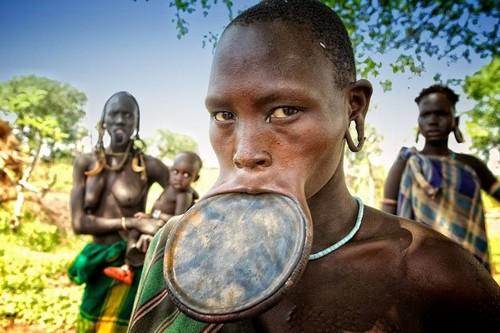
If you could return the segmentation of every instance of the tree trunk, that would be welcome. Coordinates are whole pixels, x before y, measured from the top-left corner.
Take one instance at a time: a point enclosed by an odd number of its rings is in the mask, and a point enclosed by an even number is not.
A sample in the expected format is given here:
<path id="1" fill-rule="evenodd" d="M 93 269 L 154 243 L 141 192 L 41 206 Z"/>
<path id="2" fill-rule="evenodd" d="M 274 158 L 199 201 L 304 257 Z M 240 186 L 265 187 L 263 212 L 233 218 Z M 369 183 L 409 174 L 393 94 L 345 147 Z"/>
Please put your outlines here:
<path id="1" fill-rule="evenodd" d="M 24 203 L 25 199 L 24 192 L 24 188 L 27 187 L 26 184 L 29 184 L 28 181 L 38 161 L 43 143 L 41 139 L 37 148 L 34 156 L 29 166 L 23 173 L 21 180 L 17 182 L 16 188 L 17 196 L 14 208 L 13 215 L 10 222 L 11 226 L 14 230 L 18 228 L 20 224 L 22 214 L 22 210 Z"/>
<path id="2" fill-rule="evenodd" d="M 43 141 L 42 143 L 41 139 L 37 148 L 34 156 L 29 166 L 25 171 L 23 174 L 23 175 L 22 179 L 26 182 L 28 181 L 39 159 L 40 152 L 43 145 Z"/>

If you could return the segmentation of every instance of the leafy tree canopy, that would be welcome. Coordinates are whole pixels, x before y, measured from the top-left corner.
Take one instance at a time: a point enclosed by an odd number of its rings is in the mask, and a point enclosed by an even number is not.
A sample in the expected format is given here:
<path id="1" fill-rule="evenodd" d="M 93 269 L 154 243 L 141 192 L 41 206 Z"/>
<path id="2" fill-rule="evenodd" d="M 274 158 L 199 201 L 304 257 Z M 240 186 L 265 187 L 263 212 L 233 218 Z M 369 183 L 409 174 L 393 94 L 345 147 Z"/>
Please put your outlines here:
<path id="1" fill-rule="evenodd" d="M 473 147 L 487 157 L 489 150 L 499 146 L 499 84 L 493 76 L 499 72 L 498 52 L 500 44 L 500 2 L 493 0 L 459 0 L 453 1 L 433 0 L 319 0 L 336 11 L 343 20 L 349 32 L 355 51 L 358 75 L 365 78 L 369 75 L 378 77 L 382 68 L 389 65 L 393 73 L 407 73 L 418 75 L 425 71 L 425 60 L 430 59 L 446 60 L 449 64 L 461 59 L 471 62 L 472 55 L 494 59 L 491 63 L 472 76 L 467 78 L 464 90 L 478 103 L 471 112 L 467 127 L 473 141 Z M 188 33 L 188 23 L 185 16 L 201 8 L 205 17 L 211 8 L 219 2 L 226 7 L 230 18 L 232 17 L 233 0 L 169 0 L 170 6 L 176 8 L 175 21 L 179 38 Z M 440 73 L 435 73 L 434 81 L 448 85 L 459 85 L 463 83 L 463 78 L 448 78 L 444 83 Z M 377 55 L 392 53 L 396 53 L 397 59 L 389 64 L 383 64 Z M 215 46 L 218 36 L 208 32 L 203 43 L 209 42 Z M 384 91 L 391 90 L 392 80 L 382 79 L 379 82 Z"/>
<path id="2" fill-rule="evenodd" d="M 198 147 L 196 141 L 191 137 L 187 135 L 176 133 L 166 129 L 159 129 L 156 134 L 153 138 L 147 140 L 149 146 L 153 146 L 159 152 L 155 155 L 162 159 L 166 158 L 167 159 L 173 160 L 175 156 L 179 153 L 183 151 L 192 151 L 196 152 Z"/>
<path id="3" fill-rule="evenodd" d="M 14 116 L 14 126 L 21 141 L 30 150 L 39 150 L 42 145 L 46 145 L 51 153 L 56 143 L 74 143 L 83 132 L 79 122 L 84 116 L 83 106 L 86 101 L 86 95 L 68 84 L 42 77 L 32 75 L 28 76 L 16 77 L 0 84 L 0 113 Z"/>
<path id="4" fill-rule="evenodd" d="M 396 51 L 400 53 L 395 62 L 388 64 L 394 73 L 410 72 L 417 75 L 425 71 L 424 60 L 425 56 L 454 62 L 463 58 L 470 62 L 472 53 L 484 58 L 491 57 L 497 53 L 500 46 L 500 38 L 498 33 L 500 26 L 500 2 L 493 0 L 482 0 L 476 1 L 468 0 L 446 1 L 412 0 L 378 0 L 320 0 L 335 10 L 343 20 L 350 34 L 356 52 L 358 72 L 364 78 L 370 74 L 377 77 L 383 64 L 371 56 Z M 232 17 L 233 1 L 229 0 L 169 0 L 169 5 L 177 10 L 173 21 L 176 25 L 179 38 L 188 33 L 188 23 L 185 18 L 186 14 L 190 14 L 201 8 L 205 17 L 211 8 L 219 2 L 226 7 L 230 18 Z M 218 36 L 208 32 L 204 39 L 215 44 Z M 391 83 L 388 79 L 379 82 L 384 89 L 391 89 Z"/>
<path id="5" fill-rule="evenodd" d="M 469 98 L 473 99 L 476 103 L 475 107 L 468 113 L 469 119 L 467 122 L 467 130 L 473 141 L 472 147 L 487 158 L 491 149 L 499 150 L 500 145 L 500 81 L 498 75 L 500 72 L 500 57 L 496 56 L 490 63 L 471 76 L 465 79 L 464 91 L 468 94 Z"/>

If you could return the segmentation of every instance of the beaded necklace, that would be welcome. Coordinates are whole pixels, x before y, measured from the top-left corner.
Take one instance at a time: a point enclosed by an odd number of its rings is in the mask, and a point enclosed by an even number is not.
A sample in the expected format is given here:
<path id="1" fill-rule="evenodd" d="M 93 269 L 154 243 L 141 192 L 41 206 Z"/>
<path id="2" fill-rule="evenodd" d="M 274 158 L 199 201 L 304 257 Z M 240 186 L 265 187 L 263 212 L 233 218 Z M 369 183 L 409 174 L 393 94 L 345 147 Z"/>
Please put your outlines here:
<path id="1" fill-rule="evenodd" d="M 316 260 L 321 258 L 331 253 L 339 248 L 344 245 L 354 237 L 357 232 L 360 228 L 362 223 L 364 212 L 364 205 L 361 199 L 357 197 L 354 197 L 358 204 L 358 212 L 355 223 L 354 227 L 350 230 L 348 234 L 338 241 L 327 248 L 318 252 L 309 255 L 309 260 Z"/>

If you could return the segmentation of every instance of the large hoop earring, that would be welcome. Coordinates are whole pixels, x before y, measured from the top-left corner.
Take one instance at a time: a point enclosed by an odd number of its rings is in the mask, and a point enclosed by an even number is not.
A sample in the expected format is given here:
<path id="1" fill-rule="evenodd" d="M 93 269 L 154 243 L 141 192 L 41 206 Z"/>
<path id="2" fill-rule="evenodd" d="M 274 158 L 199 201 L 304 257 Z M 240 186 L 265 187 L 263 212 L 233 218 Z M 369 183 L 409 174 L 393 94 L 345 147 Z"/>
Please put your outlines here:
<path id="1" fill-rule="evenodd" d="M 457 142 L 459 143 L 463 143 L 464 141 L 463 135 L 459 128 L 457 127 L 456 126 L 453 130 L 454 135 Z"/>
<path id="2" fill-rule="evenodd" d="M 348 146 L 351 151 L 354 152 L 359 152 L 362 148 L 364 144 L 365 139 L 364 135 L 363 137 L 358 137 L 358 144 L 355 144 L 352 138 L 348 128 L 345 134 L 345 138 Z"/>

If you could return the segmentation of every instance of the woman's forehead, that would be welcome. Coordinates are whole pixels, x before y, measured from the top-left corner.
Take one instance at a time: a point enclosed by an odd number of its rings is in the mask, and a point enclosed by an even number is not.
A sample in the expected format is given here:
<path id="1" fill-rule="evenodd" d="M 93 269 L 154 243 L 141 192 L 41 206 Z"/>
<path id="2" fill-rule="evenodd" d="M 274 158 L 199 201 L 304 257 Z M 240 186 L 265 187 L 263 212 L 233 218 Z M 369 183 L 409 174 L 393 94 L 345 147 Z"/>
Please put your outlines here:
<path id="1" fill-rule="evenodd" d="M 451 113 L 453 110 L 453 105 L 452 103 L 445 94 L 439 92 L 435 92 L 424 96 L 421 100 L 418 106 L 421 111 L 431 109 L 438 109 L 449 110 Z"/>
<path id="2" fill-rule="evenodd" d="M 299 62 L 317 57 L 316 62 L 320 61 L 323 55 L 320 44 L 314 45 L 313 39 L 310 32 L 306 29 L 296 26 L 279 22 L 257 22 L 247 25 L 241 25 L 237 24 L 230 27 L 226 30 L 221 39 L 215 53 L 214 64 L 221 62 L 229 62 L 237 60 L 243 60 L 248 63 L 259 63 L 263 66 L 277 67 L 284 62 Z"/>
<path id="3" fill-rule="evenodd" d="M 134 100 L 131 98 L 125 95 L 116 95 L 112 97 L 111 97 L 107 103 L 106 102 L 105 110 L 107 114 L 111 111 L 134 111 L 134 114 L 138 113 L 138 108 Z"/>
<path id="4" fill-rule="evenodd" d="M 251 81 L 268 82 L 302 82 L 303 85 L 319 87 L 318 83 L 327 85 L 326 89 L 332 89 L 334 71 L 332 63 L 325 55 L 319 44 L 315 45 L 307 32 L 299 28 L 278 22 L 257 22 L 249 25 L 234 25 L 228 28 L 221 39 L 217 48 L 213 62 L 209 86 L 209 96 Z"/>

